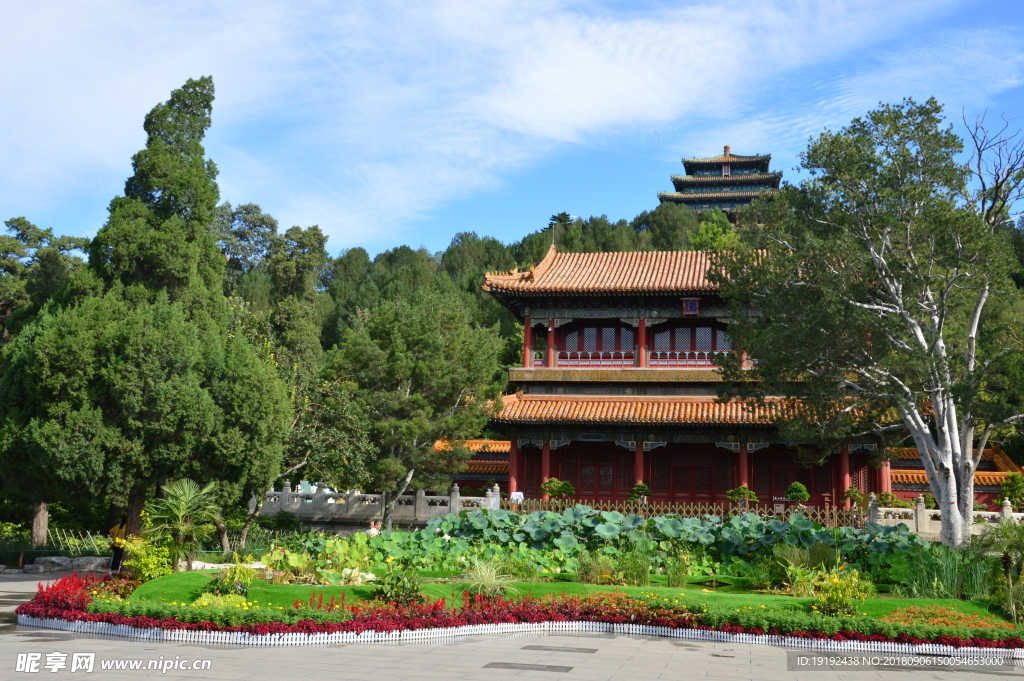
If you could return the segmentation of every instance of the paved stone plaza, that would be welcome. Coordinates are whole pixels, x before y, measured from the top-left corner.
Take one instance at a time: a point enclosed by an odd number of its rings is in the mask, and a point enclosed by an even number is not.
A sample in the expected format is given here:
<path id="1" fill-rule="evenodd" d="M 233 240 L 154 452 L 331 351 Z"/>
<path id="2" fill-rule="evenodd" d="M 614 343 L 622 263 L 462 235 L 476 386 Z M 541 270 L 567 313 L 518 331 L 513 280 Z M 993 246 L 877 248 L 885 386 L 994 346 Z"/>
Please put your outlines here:
<path id="1" fill-rule="evenodd" d="M 295 646 L 275 648 L 161 643 L 76 634 L 16 626 L 13 622 L 13 608 L 33 595 L 37 580 L 29 576 L 0 576 L 0 680 L 62 677 L 104 679 L 152 678 L 250 680 L 285 679 L 380 679 L 388 681 L 436 681 L 518 678 L 617 681 L 712 679 L 726 681 L 752 680 L 861 681 L 884 678 L 954 680 L 982 679 L 1000 676 L 1024 677 L 1024 669 L 1019 672 L 850 671 L 836 672 L 787 671 L 787 650 L 777 647 L 695 642 L 604 634 L 526 635 L 511 637 L 473 637 L 447 644 Z M 100 669 L 101 660 L 142 660 L 142 666 L 159 659 L 210 660 L 209 670 L 128 671 Z M 51 672 L 44 668 L 47 653 L 65 653 L 69 663 L 74 653 L 96 653 L 94 672 L 60 670 Z M 40 667 L 37 673 L 15 671 L 18 653 L 41 653 Z"/>

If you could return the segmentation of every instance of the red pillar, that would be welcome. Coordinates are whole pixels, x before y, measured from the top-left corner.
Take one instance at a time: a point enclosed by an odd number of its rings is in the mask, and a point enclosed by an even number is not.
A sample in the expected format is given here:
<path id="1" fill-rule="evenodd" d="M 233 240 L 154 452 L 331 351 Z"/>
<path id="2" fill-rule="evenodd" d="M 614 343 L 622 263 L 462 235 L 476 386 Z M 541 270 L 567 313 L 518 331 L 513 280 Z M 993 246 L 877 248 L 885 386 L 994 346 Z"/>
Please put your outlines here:
<path id="1" fill-rule="evenodd" d="M 890 493 L 892 492 L 891 471 L 890 460 L 884 460 L 881 465 L 880 473 L 881 481 L 881 491 Z"/>
<path id="2" fill-rule="evenodd" d="M 749 486 L 749 467 L 748 444 L 745 442 L 741 442 L 737 462 L 738 467 L 737 486 Z"/>
<path id="3" fill-rule="evenodd" d="M 851 486 L 849 447 L 845 445 L 841 447 L 839 458 L 839 475 L 840 489 L 836 498 L 840 499 Z M 843 505 L 845 509 L 850 509 L 851 505 L 850 499 L 846 498 Z M 866 491 L 861 490 L 862 494 Z"/>
<path id="4" fill-rule="evenodd" d="M 634 478 L 635 484 L 643 483 L 644 479 L 644 454 L 643 441 L 641 440 L 636 442 L 634 464 Z"/>
<path id="5" fill-rule="evenodd" d="M 556 364 L 555 347 L 555 319 L 548 319 L 547 344 L 547 366 L 550 368 L 554 368 Z"/>
<path id="6" fill-rule="evenodd" d="M 640 317 L 638 327 L 638 367 L 646 367 L 647 365 L 646 345 L 647 341 L 646 336 L 646 319 Z"/>
<path id="7" fill-rule="evenodd" d="M 544 483 L 548 482 L 550 478 L 550 461 L 551 455 L 550 440 L 545 440 L 542 449 L 541 472 L 541 482 Z M 542 500 L 548 500 L 550 496 L 546 495 L 542 495 Z"/>
<path id="8" fill-rule="evenodd" d="M 528 368 L 533 366 L 532 355 L 532 347 L 533 343 L 532 334 L 532 326 L 531 319 L 527 317 L 528 318 L 524 318 L 524 336 L 523 359 L 523 366 Z"/>
<path id="9" fill-rule="evenodd" d="M 510 441 L 509 464 L 509 472 L 508 491 L 510 495 L 514 492 L 518 492 L 519 464 L 519 457 L 518 440 L 514 437 Z"/>

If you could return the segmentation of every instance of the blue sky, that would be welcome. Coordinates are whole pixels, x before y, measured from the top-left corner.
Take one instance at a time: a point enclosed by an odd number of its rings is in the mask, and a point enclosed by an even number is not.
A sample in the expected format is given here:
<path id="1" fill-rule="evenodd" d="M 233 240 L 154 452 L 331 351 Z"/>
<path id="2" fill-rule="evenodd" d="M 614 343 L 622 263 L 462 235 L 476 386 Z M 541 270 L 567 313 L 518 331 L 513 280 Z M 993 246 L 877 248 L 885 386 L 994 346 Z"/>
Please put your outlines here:
<path id="1" fill-rule="evenodd" d="M 218 95 L 206 150 L 219 166 L 222 198 L 234 203 L 257 202 L 285 226 L 319 224 L 328 235 L 330 252 L 361 245 L 373 253 L 405 243 L 440 251 L 462 230 L 511 241 L 545 225 L 554 212 L 628 218 L 657 205 L 656 192 L 671 189 L 669 175 L 682 172 L 680 157 L 711 155 L 730 143 L 736 153 L 770 153 L 791 182 L 800 179 L 792 169 L 809 136 L 827 127 L 838 127 L 883 101 L 937 96 L 954 120 L 988 110 L 990 119 L 1005 115 L 1024 127 L 1024 2 L 1017 0 L 656 2 L 410 1 L 264 3 L 259 1 L 93 2 L 5 3 L 0 12 L 6 43 L 0 58 L 0 219 L 22 215 L 61 234 L 92 235 L 104 223 L 108 201 L 122 190 L 133 153 L 145 143 L 141 124 L 147 111 L 187 78 L 213 74 Z"/>

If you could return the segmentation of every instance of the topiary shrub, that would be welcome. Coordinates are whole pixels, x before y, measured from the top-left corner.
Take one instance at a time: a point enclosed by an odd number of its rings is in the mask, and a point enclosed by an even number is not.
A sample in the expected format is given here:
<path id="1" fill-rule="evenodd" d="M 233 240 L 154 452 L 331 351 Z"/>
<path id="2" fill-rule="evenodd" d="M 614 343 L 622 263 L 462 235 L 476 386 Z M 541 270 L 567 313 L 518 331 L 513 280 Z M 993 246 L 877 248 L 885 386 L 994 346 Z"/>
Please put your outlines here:
<path id="1" fill-rule="evenodd" d="M 810 495 L 805 485 L 797 481 L 795 481 L 789 485 L 784 494 L 785 497 L 791 500 L 802 504 L 806 502 L 810 499 Z"/>
<path id="2" fill-rule="evenodd" d="M 575 495 L 576 491 L 573 485 L 568 481 L 562 481 L 556 478 L 552 477 L 548 481 L 541 484 L 540 489 L 541 493 L 553 498 L 566 497 Z"/>
<path id="3" fill-rule="evenodd" d="M 745 508 L 750 504 L 755 504 L 760 502 L 755 493 L 745 485 L 742 485 L 726 492 L 726 498 L 730 501 L 736 503 Z"/>
<path id="4" fill-rule="evenodd" d="M 648 486 L 642 482 L 640 482 L 635 484 L 630 493 L 629 500 L 635 502 L 644 499 L 650 495 L 650 490 Z"/>

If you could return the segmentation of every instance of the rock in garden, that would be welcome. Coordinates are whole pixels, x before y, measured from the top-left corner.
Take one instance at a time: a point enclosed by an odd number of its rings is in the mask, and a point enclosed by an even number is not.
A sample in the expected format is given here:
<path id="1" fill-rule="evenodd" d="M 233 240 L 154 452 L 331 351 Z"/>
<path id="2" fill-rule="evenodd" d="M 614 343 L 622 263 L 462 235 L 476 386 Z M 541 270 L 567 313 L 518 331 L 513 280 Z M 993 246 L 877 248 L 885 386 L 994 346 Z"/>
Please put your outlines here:
<path id="1" fill-rule="evenodd" d="M 37 564 L 33 564 L 25 565 L 22 572 L 26 574 L 42 574 L 50 571 L 48 565 L 35 563 Z"/>
<path id="2" fill-rule="evenodd" d="M 92 556 L 90 557 L 79 557 L 72 560 L 71 565 L 72 569 L 79 571 L 100 571 L 108 569 L 110 564 L 110 557 L 100 557 Z"/>
<path id="3" fill-rule="evenodd" d="M 45 571 L 52 571 L 51 568 L 54 568 L 62 570 L 70 570 L 72 566 L 72 561 L 70 558 L 63 556 L 46 556 L 42 557 L 38 557 L 34 560 L 34 564 L 46 566 L 47 570 Z"/>
<path id="4" fill-rule="evenodd" d="M 8 568 L 3 570 L 0 574 L 7 575 L 14 575 L 23 574 L 23 570 L 15 568 Z"/>

